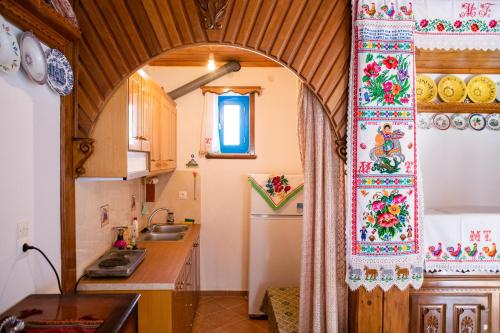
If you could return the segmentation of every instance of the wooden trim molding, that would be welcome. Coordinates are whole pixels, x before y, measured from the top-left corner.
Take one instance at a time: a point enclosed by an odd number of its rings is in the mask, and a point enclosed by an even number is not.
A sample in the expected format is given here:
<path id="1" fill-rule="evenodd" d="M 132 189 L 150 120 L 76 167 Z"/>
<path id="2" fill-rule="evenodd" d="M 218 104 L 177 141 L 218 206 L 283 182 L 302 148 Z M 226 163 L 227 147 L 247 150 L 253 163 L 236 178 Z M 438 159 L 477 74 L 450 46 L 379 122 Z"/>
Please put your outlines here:
<path id="1" fill-rule="evenodd" d="M 73 138 L 73 144 L 74 166 L 74 177 L 77 178 L 85 174 L 85 169 L 83 165 L 88 158 L 92 155 L 94 148 L 93 144 L 95 140 L 90 138 Z"/>
<path id="2" fill-rule="evenodd" d="M 439 112 L 448 113 L 500 113 L 500 103 L 494 102 L 492 103 L 417 103 L 417 111 L 423 113 L 435 113 Z"/>
<path id="3" fill-rule="evenodd" d="M 263 89 L 259 86 L 204 86 L 200 88 L 203 95 L 208 92 L 213 93 L 219 95 L 224 94 L 230 92 L 236 93 L 242 95 L 248 94 L 252 94 L 256 93 L 257 95 L 261 95 Z"/>
<path id="4" fill-rule="evenodd" d="M 206 154 L 205 157 L 207 159 L 257 159 L 257 155 L 253 154 Z"/>
<path id="5" fill-rule="evenodd" d="M 415 59 L 417 72 L 423 73 L 464 74 L 500 74 L 500 50 L 434 50 L 417 49 Z"/>

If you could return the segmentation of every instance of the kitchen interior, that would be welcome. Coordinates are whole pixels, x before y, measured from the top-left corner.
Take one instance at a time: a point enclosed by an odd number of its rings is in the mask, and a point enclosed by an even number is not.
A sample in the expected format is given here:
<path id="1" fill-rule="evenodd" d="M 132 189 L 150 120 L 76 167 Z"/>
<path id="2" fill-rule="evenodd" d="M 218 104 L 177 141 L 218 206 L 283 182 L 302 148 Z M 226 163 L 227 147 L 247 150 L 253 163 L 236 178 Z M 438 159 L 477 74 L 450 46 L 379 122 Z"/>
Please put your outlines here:
<path id="1" fill-rule="evenodd" d="M 139 332 L 186 332 L 195 324 L 194 331 L 207 331 L 215 328 L 212 321 L 202 319 L 197 328 L 194 319 L 199 295 L 227 295 L 226 299 L 236 300 L 230 296 L 248 296 L 250 317 L 263 317 L 260 308 L 266 288 L 272 286 L 298 286 L 300 270 L 301 214 L 301 193 L 277 211 L 268 206 L 260 195 L 252 189 L 247 179 L 250 174 L 298 175 L 297 183 L 303 183 L 297 133 L 298 81 L 294 74 L 259 55 L 219 46 L 200 46 L 161 56 L 134 74 L 118 88 L 105 107 L 90 136 L 95 139 L 94 153 L 85 164 L 86 174 L 76 180 L 77 276 L 82 278 L 77 286 L 80 293 L 137 292 L 141 294 L 139 301 Z M 254 99 L 254 146 L 251 158 L 224 159 L 199 155 L 205 102 L 202 90 L 207 86 L 226 88 L 237 87 L 259 87 Z M 242 67 L 204 85 L 202 89 L 191 87 L 187 93 L 173 100 L 168 93 L 202 76 L 212 75 L 206 63 L 215 61 L 218 68 L 229 61 L 238 61 Z M 119 268 L 120 273 L 110 273 L 113 269 L 103 267 L 103 261 L 119 260 L 120 250 L 110 249 L 127 247 L 117 237 L 146 251 L 129 250 L 132 267 L 134 255 L 143 262 L 129 269 Z M 263 322 L 253 325 L 254 331 L 267 331 Z M 184 303 L 185 314 L 178 313 L 177 302 Z M 137 133 L 131 122 L 137 119 L 140 124 Z M 225 326 L 239 323 L 234 319 L 225 321 Z M 123 278 L 109 278 L 115 274 L 131 275 Z M 286 234 L 287 242 L 278 242 Z M 185 290 L 188 296 L 178 296 Z M 198 66 L 184 66 L 196 62 Z"/>

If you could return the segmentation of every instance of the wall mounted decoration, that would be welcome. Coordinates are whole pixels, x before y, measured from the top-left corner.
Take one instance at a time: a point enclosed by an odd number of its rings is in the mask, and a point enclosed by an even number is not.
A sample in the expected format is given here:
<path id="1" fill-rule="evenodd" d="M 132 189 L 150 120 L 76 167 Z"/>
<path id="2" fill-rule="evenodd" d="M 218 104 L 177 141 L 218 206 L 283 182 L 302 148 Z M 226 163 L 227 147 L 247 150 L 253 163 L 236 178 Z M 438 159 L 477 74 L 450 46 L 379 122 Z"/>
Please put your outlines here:
<path id="1" fill-rule="evenodd" d="M 487 76 L 481 75 L 477 75 L 470 79 L 467 85 L 468 96 L 472 102 L 477 103 L 491 103 L 495 100 L 497 93 L 497 88 L 495 83 L 492 79 Z"/>
<path id="2" fill-rule="evenodd" d="M 424 230 L 425 238 L 425 271 L 444 271 L 448 272 L 465 271 L 495 271 L 500 270 L 500 252 L 497 252 L 497 244 L 500 240 L 500 229 L 497 222 L 500 215 L 500 212 L 479 213 L 455 210 L 446 210 L 442 209 L 426 215 L 426 226 Z"/>
<path id="3" fill-rule="evenodd" d="M 419 74 L 416 78 L 416 96 L 417 102 L 424 103 L 431 102 L 436 99 L 437 93 L 437 87 L 435 82 L 433 78 L 427 75 Z"/>
<path id="4" fill-rule="evenodd" d="M 458 113 L 457 114 L 453 114 L 451 117 L 451 123 L 452 127 L 459 130 L 463 130 L 467 128 L 468 126 L 468 117 L 466 114 L 462 114 Z"/>
<path id="5" fill-rule="evenodd" d="M 496 0 L 420 0 L 414 1 L 415 19 L 415 45 L 420 48 L 435 49 L 473 49 L 494 50 L 500 48 L 500 1 Z"/>
<path id="6" fill-rule="evenodd" d="M 11 30 L 11 27 L 0 14 L 0 70 L 9 73 L 13 73 L 18 71 L 20 66 L 20 51 L 19 46 L 17 40 Z"/>
<path id="7" fill-rule="evenodd" d="M 469 118 L 469 124 L 471 128 L 477 131 L 480 131 L 484 129 L 486 125 L 486 121 L 485 117 L 481 114 L 472 114 Z"/>
<path id="8" fill-rule="evenodd" d="M 451 121 L 447 114 L 440 113 L 436 113 L 433 117 L 433 126 L 440 130 L 445 130 L 449 128 L 451 124 Z"/>
<path id="9" fill-rule="evenodd" d="M 28 32 L 23 32 L 20 38 L 21 62 L 23 68 L 26 72 L 31 80 L 38 84 L 42 85 L 46 83 L 47 79 L 47 63 L 44 52 L 41 45 L 40 41 L 34 36 L 32 32 L 26 31 Z"/>
<path id="10" fill-rule="evenodd" d="M 441 99 L 442 100 L 447 103 L 456 103 L 463 102 L 467 95 L 467 87 L 464 81 L 459 77 L 455 75 L 447 75 L 440 79 L 438 86 L 438 94 Z"/>
<path id="11" fill-rule="evenodd" d="M 78 21 L 76 17 L 75 13 L 69 1 L 67 0 L 50 0 L 50 2 L 56 11 L 68 20 L 73 26 L 78 27 L 79 27 Z"/>
<path id="12" fill-rule="evenodd" d="M 217 30 L 222 29 L 222 22 L 224 19 L 228 2 L 228 0 L 197 0 L 198 5 L 202 23 L 207 30 Z"/>
<path id="13" fill-rule="evenodd" d="M 66 96 L 72 91 L 74 83 L 74 77 L 72 69 L 70 64 L 64 54 L 56 49 L 51 49 L 46 52 L 48 71 L 48 83 L 51 88 L 55 91 L 62 96 Z"/>
<path id="14" fill-rule="evenodd" d="M 488 128 L 492 130 L 500 130 L 500 114 L 491 114 L 486 117 L 486 123 Z"/>
<path id="15" fill-rule="evenodd" d="M 423 255 L 421 240 L 422 226 L 419 210 L 421 200 L 417 171 L 416 127 L 414 40 L 414 22 L 412 18 L 410 1 L 400 1 L 387 7 L 385 0 L 374 1 L 372 13 L 371 1 L 354 1 L 353 41 L 352 48 L 350 105 L 348 115 L 348 185 L 348 197 L 346 237 L 348 269 L 346 279 L 350 289 L 356 289 L 363 285 L 368 291 L 378 286 L 387 291 L 394 285 L 403 290 L 410 285 L 418 289 L 422 285 L 423 273 Z M 361 143 L 367 145 L 366 149 L 359 148 Z"/>
<path id="16" fill-rule="evenodd" d="M 303 176 L 287 176 L 283 174 L 250 174 L 248 177 L 248 181 L 251 185 L 269 206 L 273 209 L 278 209 L 282 207 L 304 189 L 304 180 Z"/>

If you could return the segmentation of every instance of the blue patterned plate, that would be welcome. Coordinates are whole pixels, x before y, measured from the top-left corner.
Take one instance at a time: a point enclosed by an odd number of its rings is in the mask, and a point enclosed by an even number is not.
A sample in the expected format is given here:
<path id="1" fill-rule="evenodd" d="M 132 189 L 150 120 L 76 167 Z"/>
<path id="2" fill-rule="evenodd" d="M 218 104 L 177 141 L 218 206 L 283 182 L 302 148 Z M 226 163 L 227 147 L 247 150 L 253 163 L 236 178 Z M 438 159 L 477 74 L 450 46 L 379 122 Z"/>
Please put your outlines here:
<path id="1" fill-rule="evenodd" d="M 46 54 L 48 66 L 48 82 L 50 87 L 59 94 L 63 96 L 68 95 L 72 91 L 74 82 L 74 77 L 73 72 L 71 66 L 66 58 L 63 53 L 56 49 L 46 50 Z"/>
<path id="2" fill-rule="evenodd" d="M 481 114 L 472 114 L 469 119 L 469 124 L 471 128 L 475 130 L 480 131 L 484 129 L 486 125 L 486 121 L 485 117 Z"/>
<path id="3" fill-rule="evenodd" d="M 19 46 L 17 40 L 13 34 L 11 28 L 3 18 L 4 17 L 0 16 L 0 70 L 5 71 L 3 72 L 13 73 L 18 71 L 20 66 L 20 55 Z"/>
<path id="4" fill-rule="evenodd" d="M 487 127 L 492 130 L 500 130 L 500 114 L 491 114 L 486 117 L 486 119 Z"/>

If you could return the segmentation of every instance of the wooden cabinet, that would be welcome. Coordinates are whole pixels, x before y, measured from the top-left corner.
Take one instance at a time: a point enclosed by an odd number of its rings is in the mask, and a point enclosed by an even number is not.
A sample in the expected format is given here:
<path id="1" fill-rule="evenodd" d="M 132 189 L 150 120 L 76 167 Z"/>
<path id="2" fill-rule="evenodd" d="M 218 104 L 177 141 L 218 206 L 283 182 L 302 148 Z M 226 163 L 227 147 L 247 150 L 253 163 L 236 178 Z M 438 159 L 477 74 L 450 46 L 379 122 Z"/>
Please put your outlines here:
<path id="1" fill-rule="evenodd" d="M 173 171 L 176 167 L 177 125 L 177 112 L 175 102 L 167 95 L 163 91 L 159 85 L 135 73 L 117 89 L 104 108 L 91 134 L 91 138 L 95 139 L 94 152 L 86 163 L 84 177 L 123 178 L 130 178 L 131 170 L 130 166 L 156 173 Z M 139 159 L 130 155 L 142 154 Z M 145 171 L 140 175 L 145 176 L 149 173 Z"/>
<path id="2" fill-rule="evenodd" d="M 190 255 L 187 258 L 182 271 L 176 283 L 176 289 L 173 295 L 173 332 L 186 333 L 191 332 L 194 320 L 196 308 L 198 303 L 200 286 L 200 272 L 199 249 L 199 237 L 193 244 Z"/>
<path id="3" fill-rule="evenodd" d="M 167 95 L 163 91 L 160 87 L 155 85 L 151 90 L 152 110 L 153 119 L 151 155 L 151 171 L 160 172 L 171 171 L 176 168 L 177 126 L 177 112 L 175 102 Z"/>
<path id="4" fill-rule="evenodd" d="M 128 117 L 129 121 L 128 126 L 129 146 L 129 150 L 136 151 L 143 151 L 148 152 L 151 148 L 151 124 L 152 120 L 151 113 L 151 83 L 140 76 L 139 74 L 135 73 L 128 80 Z"/>

